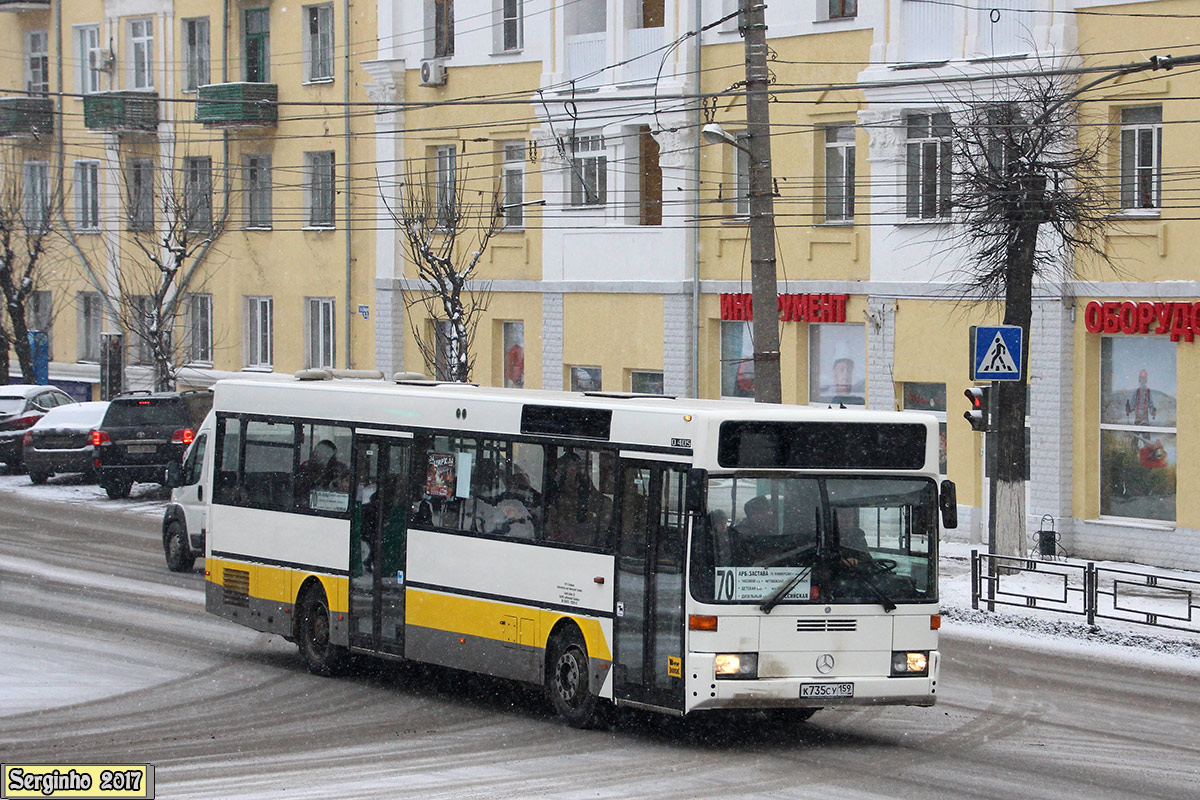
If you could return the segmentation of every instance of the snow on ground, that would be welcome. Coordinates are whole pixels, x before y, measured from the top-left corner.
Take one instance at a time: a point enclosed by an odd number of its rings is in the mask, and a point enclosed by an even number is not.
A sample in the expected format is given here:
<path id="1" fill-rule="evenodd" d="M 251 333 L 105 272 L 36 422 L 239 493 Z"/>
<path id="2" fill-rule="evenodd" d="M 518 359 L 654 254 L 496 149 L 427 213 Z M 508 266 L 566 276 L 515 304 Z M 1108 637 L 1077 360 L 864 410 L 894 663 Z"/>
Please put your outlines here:
<path id="1" fill-rule="evenodd" d="M 27 475 L 4 472 L 0 476 L 0 495 L 10 492 L 16 492 L 32 498 L 71 505 L 87 505 L 101 503 L 133 513 L 161 519 L 170 490 L 153 483 L 135 483 L 128 499 L 110 500 L 104 489 L 93 483 L 85 483 L 80 473 L 66 473 L 53 475 L 44 485 L 33 485 Z"/>

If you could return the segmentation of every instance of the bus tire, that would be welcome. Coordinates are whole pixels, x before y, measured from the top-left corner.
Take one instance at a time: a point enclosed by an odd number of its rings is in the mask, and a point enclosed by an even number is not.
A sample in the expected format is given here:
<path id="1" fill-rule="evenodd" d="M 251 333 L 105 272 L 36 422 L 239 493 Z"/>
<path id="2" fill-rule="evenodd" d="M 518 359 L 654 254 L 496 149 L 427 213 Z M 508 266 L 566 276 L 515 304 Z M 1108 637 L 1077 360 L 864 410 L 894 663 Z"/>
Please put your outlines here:
<path id="1" fill-rule="evenodd" d="M 584 729 L 594 727 L 600 722 L 597 707 L 599 698 L 589 684 L 589 664 L 585 642 L 578 629 L 572 627 L 556 633 L 549 642 L 547 649 L 546 690 L 550 700 L 557 714 L 572 727 Z"/>
<path id="2" fill-rule="evenodd" d="M 305 590 L 297 606 L 297 644 L 310 672 L 325 677 L 332 677 L 343 673 L 348 663 L 349 655 L 347 648 L 333 644 L 330 640 L 331 628 L 331 616 L 325 592 L 320 585 L 314 585 Z"/>
<path id="3" fill-rule="evenodd" d="M 196 557 L 191 551 L 184 526 L 177 520 L 168 524 L 163 540 L 166 563 L 170 571 L 177 572 L 187 572 L 193 569 Z"/>

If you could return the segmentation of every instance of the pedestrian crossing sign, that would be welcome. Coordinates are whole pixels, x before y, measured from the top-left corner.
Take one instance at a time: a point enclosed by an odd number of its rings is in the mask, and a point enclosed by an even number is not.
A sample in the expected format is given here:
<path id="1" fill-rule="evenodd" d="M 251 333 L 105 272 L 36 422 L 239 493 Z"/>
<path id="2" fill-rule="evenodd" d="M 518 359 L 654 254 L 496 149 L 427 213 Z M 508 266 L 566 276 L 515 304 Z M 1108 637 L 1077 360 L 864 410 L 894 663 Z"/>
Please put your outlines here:
<path id="1" fill-rule="evenodd" d="M 1024 373 L 1022 360 L 1023 352 L 1023 341 L 1022 330 L 1019 326 L 1009 325 L 997 326 L 971 326 L 970 333 L 971 359 L 970 381 L 1023 381 Z"/>

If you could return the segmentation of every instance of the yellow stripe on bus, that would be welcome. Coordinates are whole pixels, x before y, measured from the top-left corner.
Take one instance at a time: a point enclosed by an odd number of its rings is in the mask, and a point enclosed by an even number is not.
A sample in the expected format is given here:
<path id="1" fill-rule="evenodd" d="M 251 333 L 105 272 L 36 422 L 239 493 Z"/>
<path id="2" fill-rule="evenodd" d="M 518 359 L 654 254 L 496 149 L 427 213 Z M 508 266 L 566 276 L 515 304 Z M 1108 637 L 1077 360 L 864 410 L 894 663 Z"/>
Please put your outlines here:
<path id="1" fill-rule="evenodd" d="M 209 572 L 208 580 L 217 585 L 225 586 L 224 575 L 226 569 L 247 572 L 249 576 L 250 597 L 290 605 L 294 604 L 305 581 L 312 575 L 322 583 L 331 611 L 338 613 L 348 613 L 349 578 L 324 574 L 316 575 L 310 572 L 282 567 L 209 558 L 206 563 L 206 568 Z"/>

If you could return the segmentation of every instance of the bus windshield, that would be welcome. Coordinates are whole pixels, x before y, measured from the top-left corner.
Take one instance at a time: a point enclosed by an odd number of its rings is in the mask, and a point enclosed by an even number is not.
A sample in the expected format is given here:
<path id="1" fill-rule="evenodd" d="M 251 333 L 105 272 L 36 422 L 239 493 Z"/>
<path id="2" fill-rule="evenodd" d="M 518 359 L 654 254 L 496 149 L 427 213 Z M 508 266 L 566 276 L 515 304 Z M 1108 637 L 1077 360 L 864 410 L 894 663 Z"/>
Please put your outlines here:
<path id="1" fill-rule="evenodd" d="M 708 482 L 708 513 L 694 529 L 691 552 L 691 593 L 700 602 L 759 604 L 765 612 L 779 603 L 882 603 L 887 611 L 902 603 L 936 602 L 936 486 L 932 479 L 862 476 L 759 476 L 711 476 Z"/>

